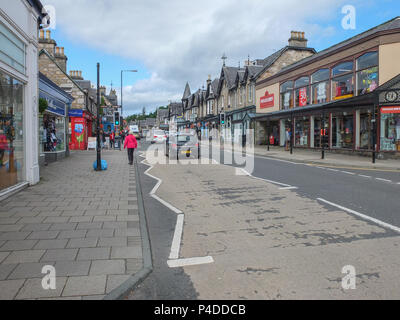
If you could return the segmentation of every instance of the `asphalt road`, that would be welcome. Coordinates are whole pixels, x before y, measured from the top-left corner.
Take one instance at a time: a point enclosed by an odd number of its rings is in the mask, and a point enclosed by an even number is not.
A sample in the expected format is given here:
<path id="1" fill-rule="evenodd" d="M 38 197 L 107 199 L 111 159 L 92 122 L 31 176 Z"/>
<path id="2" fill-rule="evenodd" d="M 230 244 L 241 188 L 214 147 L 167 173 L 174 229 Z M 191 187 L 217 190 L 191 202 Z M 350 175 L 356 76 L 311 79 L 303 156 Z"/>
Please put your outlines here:
<path id="1" fill-rule="evenodd" d="M 129 300 L 192 300 L 197 298 L 197 294 L 190 279 L 184 272 L 183 268 L 178 268 L 172 269 L 168 267 L 167 262 L 169 256 L 176 224 L 177 215 L 160 203 L 151 197 L 149 194 L 157 181 L 143 174 L 150 167 L 143 164 L 139 164 L 141 182 L 147 219 L 152 252 L 154 270 L 128 297 Z M 139 155 L 148 144 L 141 141 L 139 149 Z M 139 157 L 137 162 L 141 162 L 143 158 Z"/>
<path id="2" fill-rule="evenodd" d="M 298 188 L 295 192 L 310 199 L 322 198 L 328 201 L 390 224 L 400 228 L 400 203 L 398 197 L 400 193 L 400 172 L 396 172 L 376 170 L 361 170 L 350 168 L 323 167 L 319 166 L 297 163 L 259 156 L 254 156 L 249 159 L 254 159 L 254 170 L 251 175 L 260 178 L 270 180 L 289 185 Z"/>

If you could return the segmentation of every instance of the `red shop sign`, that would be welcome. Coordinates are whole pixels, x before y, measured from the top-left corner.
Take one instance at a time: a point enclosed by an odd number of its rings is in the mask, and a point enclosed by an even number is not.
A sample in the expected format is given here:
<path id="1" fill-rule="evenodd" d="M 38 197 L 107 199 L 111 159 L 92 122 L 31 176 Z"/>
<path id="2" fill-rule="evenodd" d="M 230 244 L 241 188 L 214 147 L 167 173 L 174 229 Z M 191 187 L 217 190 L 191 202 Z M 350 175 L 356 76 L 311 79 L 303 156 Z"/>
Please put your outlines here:
<path id="1" fill-rule="evenodd" d="M 384 114 L 389 114 L 396 113 L 400 113 L 400 106 L 393 106 L 391 107 L 382 107 L 381 111 L 383 115 Z"/>
<path id="2" fill-rule="evenodd" d="M 267 92 L 266 90 L 265 96 L 260 98 L 260 108 L 262 109 L 267 108 L 274 107 L 274 94 L 269 94 L 268 90 Z"/>
<path id="3" fill-rule="evenodd" d="M 302 107 L 307 105 L 307 88 L 301 88 L 299 91 L 299 106 Z"/>

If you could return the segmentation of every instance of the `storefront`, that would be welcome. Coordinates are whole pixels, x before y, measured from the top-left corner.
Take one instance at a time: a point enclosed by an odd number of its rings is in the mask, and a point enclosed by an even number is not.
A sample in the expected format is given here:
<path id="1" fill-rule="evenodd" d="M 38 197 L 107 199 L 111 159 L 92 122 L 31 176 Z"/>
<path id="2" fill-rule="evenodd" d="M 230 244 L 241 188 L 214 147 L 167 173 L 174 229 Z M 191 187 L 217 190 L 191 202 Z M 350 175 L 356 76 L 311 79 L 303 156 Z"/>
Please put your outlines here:
<path id="1" fill-rule="evenodd" d="M 66 117 L 68 109 L 74 98 L 68 94 L 42 74 L 39 74 L 39 93 L 40 105 L 45 105 L 47 109 L 40 110 L 39 121 L 39 139 L 40 161 L 41 165 L 49 163 L 65 157 L 68 153 L 68 145 L 67 124 Z"/>
<path id="2" fill-rule="evenodd" d="M 380 136 L 380 147 L 381 151 L 400 152 L 400 106 L 396 106 L 392 107 L 381 107 Z"/>
<path id="3" fill-rule="evenodd" d="M 87 150 L 88 142 L 88 138 L 92 136 L 92 121 L 91 116 L 87 113 L 80 109 L 70 109 L 69 111 L 70 125 L 69 123 L 70 141 L 69 146 L 70 150 Z"/>
<path id="4" fill-rule="evenodd" d="M 8 188 L 24 181 L 25 155 L 25 150 L 24 146 L 25 142 L 24 127 L 24 86 L 21 82 L 10 76 L 0 71 L 0 190 Z"/>

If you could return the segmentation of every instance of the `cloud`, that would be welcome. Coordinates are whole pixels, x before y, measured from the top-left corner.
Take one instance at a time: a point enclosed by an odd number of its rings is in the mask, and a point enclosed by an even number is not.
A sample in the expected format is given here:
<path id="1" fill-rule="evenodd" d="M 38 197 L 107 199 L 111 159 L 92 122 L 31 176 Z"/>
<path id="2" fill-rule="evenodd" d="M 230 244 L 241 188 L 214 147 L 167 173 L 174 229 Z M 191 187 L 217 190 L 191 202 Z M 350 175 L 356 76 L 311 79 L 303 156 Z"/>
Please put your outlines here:
<path id="1" fill-rule="evenodd" d="M 141 61 L 152 76 L 124 89 L 124 103 L 131 110 L 140 109 L 144 106 L 155 106 L 167 104 L 169 100 L 179 100 L 182 96 L 185 84 L 189 82 L 193 92 L 204 84 L 209 74 L 216 78 L 220 73 L 222 53 L 226 53 L 228 57 L 228 64 L 235 66 L 247 59 L 248 54 L 252 59 L 264 58 L 287 44 L 291 30 L 304 30 L 309 39 L 321 39 L 323 30 L 333 32 L 333 28 L 320 28 L 314 17 L 326 21 L 336 16 L 345 1 L 316 0 L 304 0 L 300 2 L 296 0 L 204 0 L 200 2 L 192 0 L 46 0 L 42 3 L 55 5 L 57 12 L 57 25 L 70 37 L 103 52 Z"/>

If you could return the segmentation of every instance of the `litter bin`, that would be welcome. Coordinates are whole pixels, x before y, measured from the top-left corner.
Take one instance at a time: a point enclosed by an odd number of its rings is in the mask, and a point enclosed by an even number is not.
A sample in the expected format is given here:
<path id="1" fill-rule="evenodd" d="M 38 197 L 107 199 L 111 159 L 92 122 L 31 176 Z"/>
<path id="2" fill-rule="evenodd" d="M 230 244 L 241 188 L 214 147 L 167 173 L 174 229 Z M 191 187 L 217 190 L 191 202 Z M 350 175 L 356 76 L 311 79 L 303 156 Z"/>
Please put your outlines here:
<path id="1" fill-rule="evenodd" d="M 242 147 L 244 148 L 246 145 L 246 135 L 242 135 Z"/>

